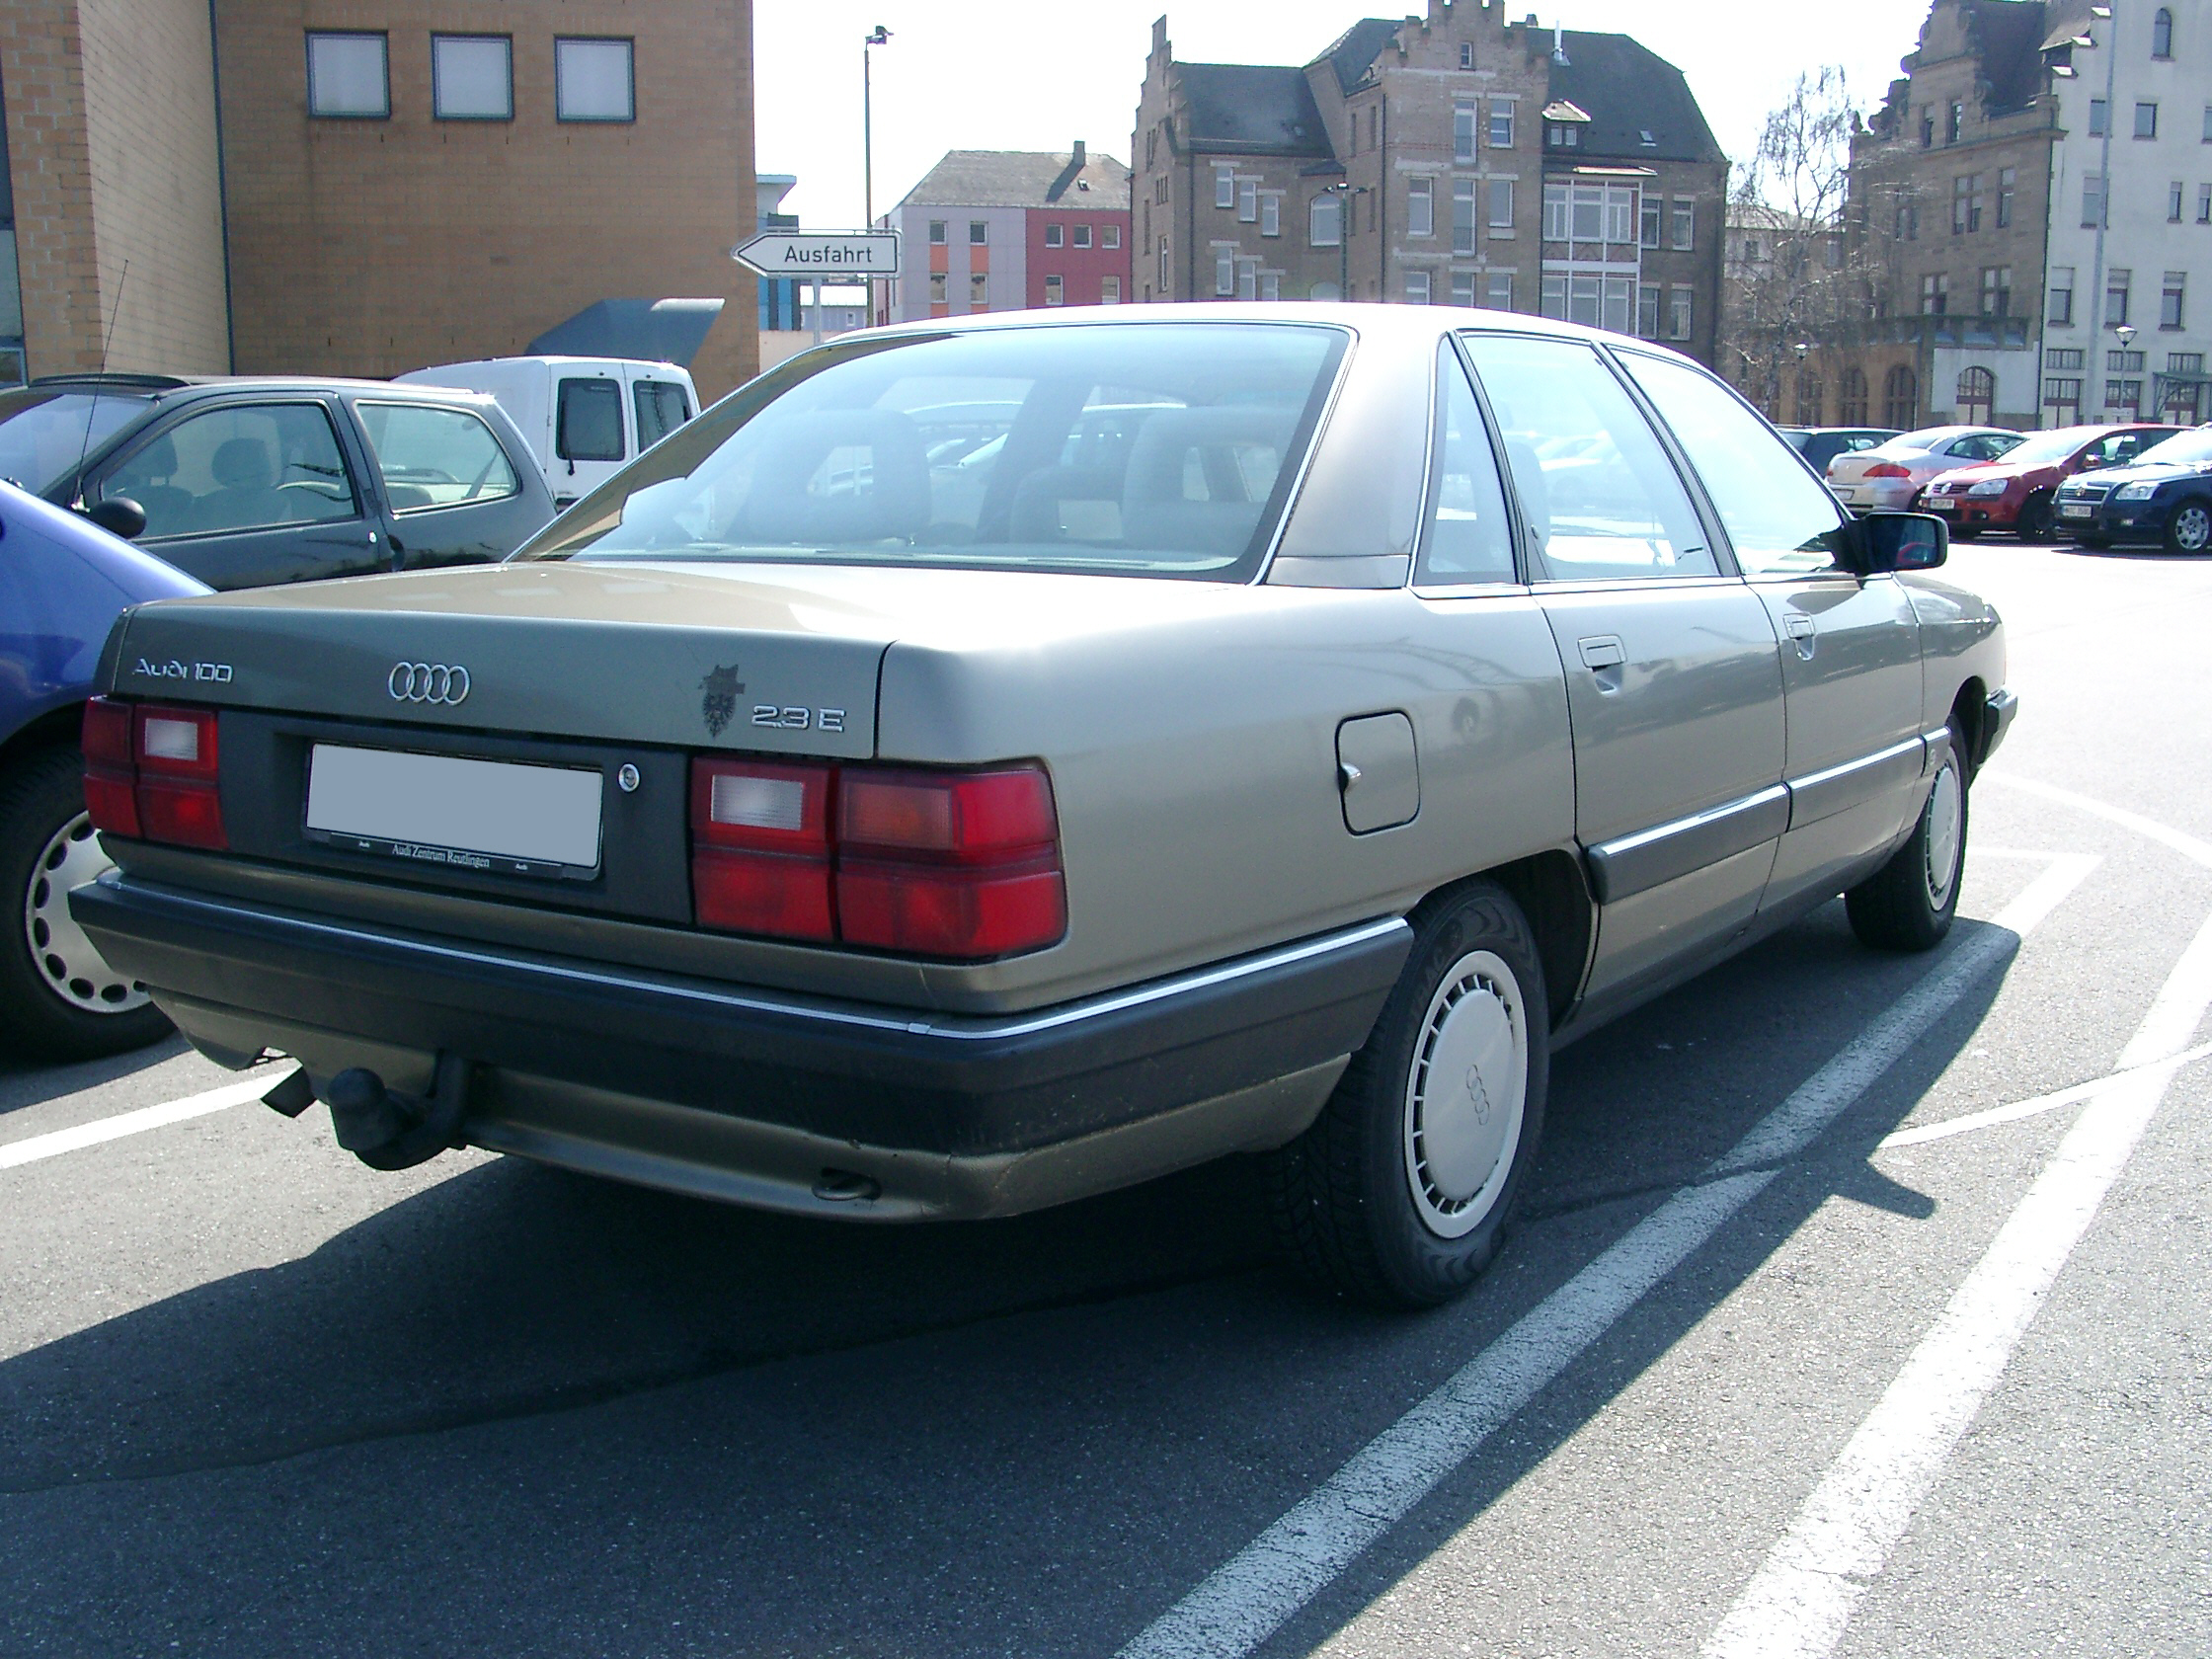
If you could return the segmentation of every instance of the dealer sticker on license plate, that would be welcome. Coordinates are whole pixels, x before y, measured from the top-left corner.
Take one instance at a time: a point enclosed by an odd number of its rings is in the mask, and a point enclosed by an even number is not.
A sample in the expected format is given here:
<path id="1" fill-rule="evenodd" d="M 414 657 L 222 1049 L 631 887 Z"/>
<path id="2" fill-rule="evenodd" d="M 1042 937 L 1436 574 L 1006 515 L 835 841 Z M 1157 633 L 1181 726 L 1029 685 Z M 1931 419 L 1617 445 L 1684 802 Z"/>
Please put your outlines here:
<path id="1" fill-rule="evenodd" d="M 329 846 L 490 874 L 581 878 L 596 875 L 600 860 L 603 777 L 597 769 L 489 761 L 458 756 L 315 744 L 311 750 L 304 827 L 310 839 Z"/>
<path id="2" fill-rule="evenodd" d="M 2061 507 L 2061 517 L 2086 519 L 2094 516 L 2094 508 L 2087 504 L 2066 504 Z"/>

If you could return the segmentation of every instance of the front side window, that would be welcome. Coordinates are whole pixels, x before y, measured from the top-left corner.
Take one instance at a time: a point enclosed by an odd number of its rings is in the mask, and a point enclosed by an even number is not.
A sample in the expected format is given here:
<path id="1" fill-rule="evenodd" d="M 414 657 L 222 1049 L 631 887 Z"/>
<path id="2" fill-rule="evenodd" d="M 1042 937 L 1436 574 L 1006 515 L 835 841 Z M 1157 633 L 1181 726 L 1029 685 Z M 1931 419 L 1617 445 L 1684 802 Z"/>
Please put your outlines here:
<path id="1" fill-rule="evenodd" d="M 335 118 L 387 118 L 390 114 L 387 38 L 384 34 L 309 32 L 306 38 L 308 80 L 308 108 L 310 116 Z"/>
<path id="2" fill-rule="evenodd" d="M 480 418 L 466 411 L 363 401 L 356 405 L 394 513 L 482 504 L 517 495 L 519 484 L 516 473 L 494 434 Z"/>
<path id="3" fill-rule="evenodd" d="M 1075 570 L 1234 582 L 1249 579 L 1266 553 L 1346 344 L 1342 330 L 1303 324 L 1134 323 L 1005 329 L 832 348 L 771 372 L 691 422 L 623 474 L 589 516 L 561 518 L 529 555 Z"/>
<path id="4" fill-rule="evenodd" d="M 632 382 L 634 413 L 640 449 L 648 447 L 688 420 L 692 414 L 683 387 L 676 382 L 644 379 Z"/>
<path id="5" fill-rule="evenodd" d="M 1430 503 L 1415 567 L 1416 586 L 1452 586 L 1516 582 L 1513 545 L 1496 456 L 1463 366 L 1448 343 L 1438 357 L 1439 393 L 1434 449 L 1437 458 Z"/>
<path id="6" fill-rule="evenodd" d="M 1520 504 L 1552 580 L 1643 579 L 1716 575 L 1719 570 L 1682 483 L 1651 429 L 1618 379 L 1593 351 L 1573 343 L 1528 336 L 1467 335 L 1468 351 L 1497 419 Z"/>
<path id="7" fill-rule="evenodd" d="M 432 48 L 434 117 L 441 119 L 510 120 L 514 116 L 512 62 L 512 41 L 508 37 L 433 36 Z"/>
<path id="8" fill-rule="evenodd" d="M 555 46 L 556 110 L 558 119 L 565 122 L 629 122 L 635 119 L 634 42 L 626 39 L 556 39 Z"/>
<path id="9" fill-rule="evenodd" d="M 138 503 L 148 516 L 145 540 L 238 532 L 356 517 L 359 509 L 326 410 L 316 403 L 230 406 L 189 416 L 137 447 L 87 493 L 88 499 L 125 497 Z"/>
<path id="10" fill-rule="evenodd" d="M 626 457 L 619 383 L 613 379 L 569 377 L 560 382 L 556 404 L 556 455 L 563 460 L 619 461 Z"/>
<path id="11" fill-rule="evenodd" d="M 1623 352 L 1621 360 L 1655 405 L 1700 478 L 1745 576 L 1799 575 L 1836 568 L 1845 532 L 1843 515 L 1833 497 L 1803 467 L 1786 464 L 1786 444 L 1731 392 L 1704 372 L 1674 360 Z"/>

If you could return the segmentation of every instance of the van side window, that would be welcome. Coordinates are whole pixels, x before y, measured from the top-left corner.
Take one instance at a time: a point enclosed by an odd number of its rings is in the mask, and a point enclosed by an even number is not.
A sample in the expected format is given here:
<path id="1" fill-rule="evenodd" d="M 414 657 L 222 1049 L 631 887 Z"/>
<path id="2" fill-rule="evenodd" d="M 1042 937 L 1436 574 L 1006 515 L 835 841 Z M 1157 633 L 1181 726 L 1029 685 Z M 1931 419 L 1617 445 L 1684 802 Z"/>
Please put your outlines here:
<path id="1" fill-rule="evenodd" d="M 648 447 L 688 420 L 691 414 L 681 385 L 675 382 L 649 380 L 640 380 L 633 383 L 635 422 L 641 450 Z"/>
<path id="2" fill-rule="evenodd" d="M 556 454 L 564 460 L 621 461 L 625 456 L 619 382 L 603 378 L 568 378 L 561 381 L 557 409 Z"/>

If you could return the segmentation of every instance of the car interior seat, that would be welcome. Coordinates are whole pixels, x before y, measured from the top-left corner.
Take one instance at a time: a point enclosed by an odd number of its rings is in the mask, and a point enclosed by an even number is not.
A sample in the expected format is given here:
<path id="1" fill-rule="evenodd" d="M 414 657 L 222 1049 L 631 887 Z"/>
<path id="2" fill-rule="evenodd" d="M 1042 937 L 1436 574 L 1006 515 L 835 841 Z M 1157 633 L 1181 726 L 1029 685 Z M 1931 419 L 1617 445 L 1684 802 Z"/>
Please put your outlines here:
<path id="1" fill-rule="evenodd" d="M 1123 540 L 1129 546 L 1234 558 L 1245 551 L 1264 512 L 1267 488 L 1254 501 L 1238 459 L 1238 450 L 1264 446 L 1281 456 L 1296 425 L 1297 410 L 1253 405 L 1158 410 L 1146 420 L 1132 445 L 1122 504 Z"/>
<path id="2" fill-rule="evenodd" d="M 282 497 L 275 487 L 276 471 L 269 448 L 263 441 L 250 437 L 235 437 L 221 442 L 212 455 L 209 468 L 217 488 L 198 500 L 192 513 L 196 529 L 215 531 L 284 523 L 288 514 Z"/>
<path id="3" fill-rule="evenodd" d="M 125 496 L 143 508 L 147 519 L 146 538 L 184 533 L 190 526 L 190 516 L 197 499 L 192 492 L 173 484 L 179 462 L 173 439 L 166 433 L 150 440 L 117 470 L 102 487 L 103 496 Z"/>

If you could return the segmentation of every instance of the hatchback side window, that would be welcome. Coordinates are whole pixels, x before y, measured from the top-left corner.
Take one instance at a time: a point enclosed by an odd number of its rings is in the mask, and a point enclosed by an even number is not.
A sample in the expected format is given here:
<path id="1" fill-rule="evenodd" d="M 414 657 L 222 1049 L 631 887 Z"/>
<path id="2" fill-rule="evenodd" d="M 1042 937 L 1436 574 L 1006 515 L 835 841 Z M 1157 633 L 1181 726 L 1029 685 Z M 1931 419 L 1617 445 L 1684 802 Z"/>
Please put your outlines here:
<path id="1" fill-rule="evenodd" d="M 362 401 L 356 406 L 394 513 L 485 503 L 514 496 L 519 490 L 518 476 L 491 429 L 478 416 L 463 410 Z"/>
<path id="2" fill-rule="evenodd" d="M 691 415 L 681 384 L 670 381 L 640 380 L 633 383 L 634 412 L 639 445 L 642 451 L 687 421 Z"/>
<path id="3" fill-rule="evenodd" d="M 1516 492 L 1553 581 L 1671 578 L 1718 575 L 1718 567 L 1696 512 L 1663 447 L 1625 389 L 1590 347 L 1534 337 L 1470 334 L 1465 342 L 1503 434 Z"/>
<path id="4" fill-rule="evenodd" d="M 1437 427 L 1434 439 L 1437 460 L 1430 507 L 1416 566 L 1415 585 L 1443 586 L 1515 582 L 1516 578 L 1512 542 L 1496 457 L 1465 372 L 1450 343 L 1444 344 L 1439 355 Z"/>
<path id="5" fill-rule="evenodd" d="M 147 512 L 146 540 L 243 531 L 356 517 L 359 509 L 327 413 L 318 403 L 224 406 L 188 417 L 136 448 L 94 486 L 99 500 L 126 496 Z"/>
<path id="6" fill-rule="evenodd" d="M 1835 568 L 1846 531 L 1842 514 L 1833 497 L 1800 466 L 1786 464 L 1786 445 L 1726 388 L 1701 371 L 1676 361 L 1622 352 L 1620 359 L 1653 402 L 1693 464 L 1730 540 L 1740 569 L 1748 577 L 1815 572 Z"/>
<path id="7" fill-rule="evenodd" d="M 619 383 L 610 378 L 569 378 L 561 381 L 557 409 L 556 454 L 563 460 L 620 461 L 626 457 Z"/>

